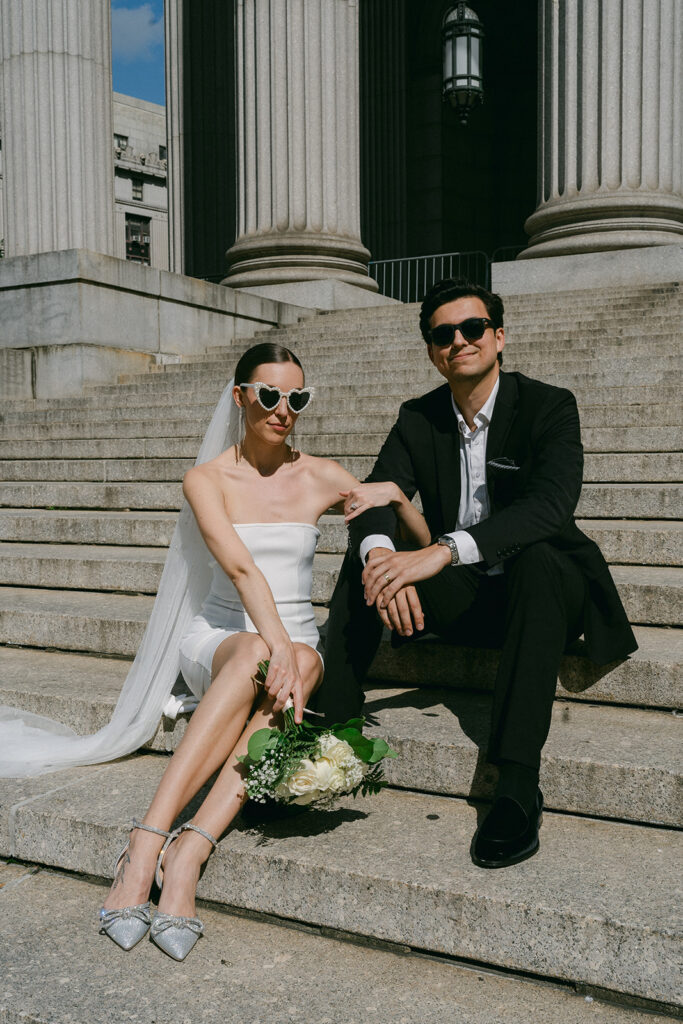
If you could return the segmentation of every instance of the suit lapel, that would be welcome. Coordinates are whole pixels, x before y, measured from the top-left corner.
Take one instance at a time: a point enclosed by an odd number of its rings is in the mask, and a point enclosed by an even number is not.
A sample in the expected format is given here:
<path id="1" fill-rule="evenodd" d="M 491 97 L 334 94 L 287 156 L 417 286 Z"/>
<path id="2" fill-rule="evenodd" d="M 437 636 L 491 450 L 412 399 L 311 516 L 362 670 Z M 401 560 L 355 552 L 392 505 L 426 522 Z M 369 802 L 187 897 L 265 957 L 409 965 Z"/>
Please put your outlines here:
<path id="1" fill-rule="evenodd" d="M 489 496 L 492 502 L 495 485 L 495 477 L 489 466 L 490 461 L 504 455 L 506 442 L 517 411 L 518 389 L 517 382 L 514 376 L 501 371 L 499 389 L 495 403 L 492 417 L 488 430 L 486 455 L 487 469 L 487 485 Z"/>
<path id="2" fill-rule="evenodd" d="M 434 469 L 441 513 L 441 522 L 438 529 L 440 533 L 455 529 L 460 500 L 460 464 L 459 437 L 457 421 L 452 405 L 450 388 L 446 384 L 439 390 L 432 423 L 433 447 L 435 462 Z"/>

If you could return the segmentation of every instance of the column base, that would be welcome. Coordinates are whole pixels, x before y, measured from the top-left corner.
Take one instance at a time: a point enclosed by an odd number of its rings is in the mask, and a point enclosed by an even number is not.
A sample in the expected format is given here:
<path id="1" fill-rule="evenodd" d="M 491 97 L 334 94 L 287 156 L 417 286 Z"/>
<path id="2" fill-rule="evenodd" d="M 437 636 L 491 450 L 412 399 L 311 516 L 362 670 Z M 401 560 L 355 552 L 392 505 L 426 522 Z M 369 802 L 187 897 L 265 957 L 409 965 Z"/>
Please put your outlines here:
<path id="1" fill-rule="evenodd" d="M 226 254 L 229 270 L 222 284 L 235 288 L 255 287 L 334 279 L 374 292 L 378 286 L 374 279 L 368 276 L 367 267 L 370 255 L 362 244 L 340 236 L 289 233 L 251 236 L 238 240 Z"/>
<path id="2" fill-rule="evenodd" d="M 608 295 L 611 289 L 650 287 L 656 285 L 669 286 L 683 279 L 683 243 L 678 245 L 642 247 L 585 254 L 574 254 L 529 260 L 525 262 L 511 261 L 492 264 L 492 290 L 504 296 L 516 295 L 551 294 L 575 290 L 579 291 L 601 289 Z"/>
<path id="3" fill-rule="evenodd" d="M 577 254 L 663 245 L 680 244 L 683 240 L 683 199 L 669 194 L 638 193 L 634 191 L 597 195 L 588 199 L 582 197 L 569 200 L 556 200 L 541 207 L 528 218 L 524 228 L 530 236 L 529 245 L 516 259 L 520 260 L 551 256 Z"/>

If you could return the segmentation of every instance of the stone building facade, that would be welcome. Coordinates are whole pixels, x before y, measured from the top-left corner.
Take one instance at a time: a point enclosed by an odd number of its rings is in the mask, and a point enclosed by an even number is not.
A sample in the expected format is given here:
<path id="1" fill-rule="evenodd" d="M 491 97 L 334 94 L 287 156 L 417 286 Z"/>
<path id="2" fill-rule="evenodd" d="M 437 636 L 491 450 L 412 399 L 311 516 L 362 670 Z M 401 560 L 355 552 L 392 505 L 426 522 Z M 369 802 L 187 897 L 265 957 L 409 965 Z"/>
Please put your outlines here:
<path id="1" fill-rule="evenodd" d="M 120 94 L 113 93 L 113 144 L 114 166 L 115 232 L 115 255 L 121 258 L 166 270 L 168 266 L 168 206 L 166 118 L 164 106 Z"/>
<path id="2" fill-rule="evenodd" d="M 441 98 L 441 25 L 450 0 L 299 0 L 169 0 L 165 3 L 169 180 L 169 269 L 308 305 L 327 283 L 329 306 L 353 289 L 369 302 L 376 287 L 367 271 L 368 259 L 481 248 L 493 259 L 501 249 L 522 249 L 521 259 L 679 244 L 683 233 L 681 186 L 681 74 L 683 5 L 676 0 L 525 0 L 516 4 L 471 0 L 484 26 L 484 101 L 464 127 Z M 139 176 L 153 197 L 149 238 L 161 227 L 161 165 L 140 150 L 131 162 L 127 148 L 117 155 L 116 213 L 114 207 L 109 0 L 22 1 L 0 0 L 0 129 L 4 143 L 6 255 L 19 255 L 79 247 L 113 255 L 121 254 L 121 217 L 136 211 L 131 185 Z M 150 113 L 128 104 L 127 116 Z"/>

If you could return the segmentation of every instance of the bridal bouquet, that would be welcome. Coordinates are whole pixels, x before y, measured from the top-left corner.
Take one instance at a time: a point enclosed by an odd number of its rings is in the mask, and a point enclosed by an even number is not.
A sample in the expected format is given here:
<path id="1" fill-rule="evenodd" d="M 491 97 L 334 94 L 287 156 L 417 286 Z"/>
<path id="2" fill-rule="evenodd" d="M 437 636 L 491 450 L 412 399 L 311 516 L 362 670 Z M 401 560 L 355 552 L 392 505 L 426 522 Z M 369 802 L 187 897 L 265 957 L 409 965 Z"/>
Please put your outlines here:
<path id="1" fill-rule="evenodd" d="M 384 758 L 398 756 L 383 739 L 364 737 L 362 730 L 364 719 L 353 719 L 330 727 L 313 725 L 306 721 L 296 725 L 291 706 L 284 709 L 284 729 L 268 728 L 259 730 L 250 737 L 247 754 L 239 758 L 247 770 L 245 788 L 249 798 L 264 804 L 268 797 L 282 803 L 321 807 L 328 807 L 341 796 L 378 793 L 386 784 L 380 763 Z M 268 661 L 258 663 L 258 672 L 252 679 L 263 686 L 268 670 Z"/>

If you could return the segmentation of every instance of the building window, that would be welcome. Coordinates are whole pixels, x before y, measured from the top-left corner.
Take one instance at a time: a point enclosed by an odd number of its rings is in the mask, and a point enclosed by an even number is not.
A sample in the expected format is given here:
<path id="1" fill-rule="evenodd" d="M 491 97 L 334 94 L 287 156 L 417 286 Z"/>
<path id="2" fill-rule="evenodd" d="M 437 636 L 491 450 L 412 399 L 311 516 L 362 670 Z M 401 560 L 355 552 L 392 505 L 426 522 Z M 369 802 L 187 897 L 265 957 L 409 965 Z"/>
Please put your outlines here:
<path id="1" fill-rule="evenodd" d="M 136 201 L 143 201 L 143 178 L 136 176 L 132 178 L 132 199 Z"/>
<path id="2" fill-rule="evenodd" d="M 164 145 L 159 145 L 159 160 L 167 160 L 167 147 Z"/>
<path id="3" fill-rule="evenodd" d="M 115 147 L 122 149 L 126 149 L 128 146 L 128 136 L 122 135 L 115 132 L 114 137 Z"/>
<path id="4" fill-rule="evenodd" d="M 150 229 L 151 219 L 130 214 L 126 214 L 126 260 L 151 266 L 150 255 Z"/>

